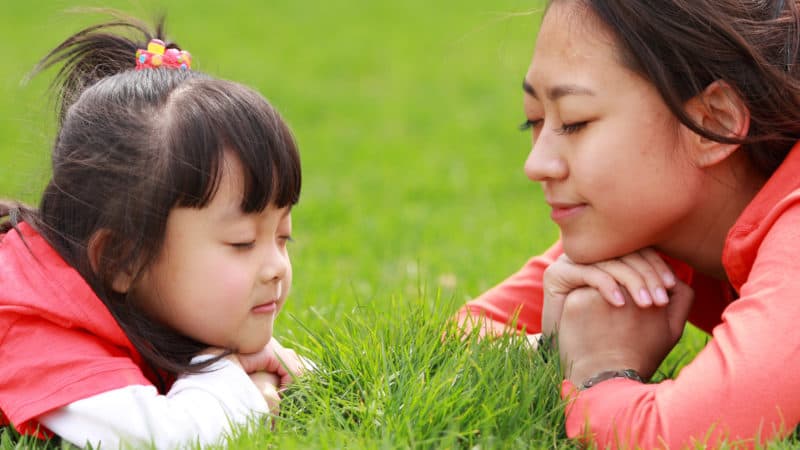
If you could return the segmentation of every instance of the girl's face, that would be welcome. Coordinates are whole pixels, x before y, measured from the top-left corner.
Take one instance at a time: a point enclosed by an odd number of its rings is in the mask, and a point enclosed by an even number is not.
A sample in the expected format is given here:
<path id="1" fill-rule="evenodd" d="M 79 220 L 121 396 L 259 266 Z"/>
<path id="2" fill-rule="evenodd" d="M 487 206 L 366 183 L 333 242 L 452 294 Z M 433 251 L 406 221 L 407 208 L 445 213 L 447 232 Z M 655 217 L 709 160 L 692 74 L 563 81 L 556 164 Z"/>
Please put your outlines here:
<path id="1" fill-rule="evenodd" d="M 244 214 L 240 208 L 243 189 L 241 165 L 235 157 L 226 156 L 218 190 L 209 204 L 204 209 L 176 208 L 169 213 L 163 247 L 155 262 L 147 268 L 132 289 L 149 315 L 185 335 L 210 346 L 230 348 L 242 353 L 254 352 L 265 346 L 272 336 L 274 319 L 280 310 L 290 289 L 292 273 L 287 247 L 292 228 L 290 208 L 278 209 L 270 206 L 261 213 Z"/>
<path id="2" fill-rule="evenodd" d="M 560 226 L 565 253 L 576 262 L 588 263 L 619 256 L 647 246 L 669 247 L 686 229 L 689 215 L 701 196 L 702 171 L 693 166 L 687 156 L 688 130 L 678 124 L 653 86 L 622 65 L 612 40 L 592 15 L 574 2 L 559 2 L 550 7 L 538 34 L 534 56 L 525 78 L 525 112 L 532 130 L 533 145 L 525 165 L 525 172 L 530 179 L 541 183 L 547 202 L 552 208 L 551 218 Z"/>

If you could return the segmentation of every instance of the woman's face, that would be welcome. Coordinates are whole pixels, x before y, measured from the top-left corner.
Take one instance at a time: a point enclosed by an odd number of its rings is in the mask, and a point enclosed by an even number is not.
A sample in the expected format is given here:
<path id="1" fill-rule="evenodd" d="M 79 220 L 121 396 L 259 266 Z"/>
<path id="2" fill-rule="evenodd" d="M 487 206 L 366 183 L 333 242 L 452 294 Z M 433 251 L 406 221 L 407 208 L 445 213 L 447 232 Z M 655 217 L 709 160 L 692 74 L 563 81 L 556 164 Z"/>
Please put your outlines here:
<path id="1" fill-rule="evenodd" d="M 552 207 L 551 219 L 560 227 L 565 253 L 576 262 L 589 263 L 619 256 L 646 246 L 666 247 L 686 230 L 688 219 L 701 196 L 702 171 L 694 166 L 686 155 L 692 140 L 686 138 L 690 132 L 678 123 L 653 85 L 622 65 L 613 40 L 593 14 L 576 2 L 562 2 L 551 5 L 540 28 L 533 58 L 525 78 L 525 112 L 532 131 L 533 146 L 525 164 L 525 172 L 530 179 L 541 183 L 547 203 Z"/>

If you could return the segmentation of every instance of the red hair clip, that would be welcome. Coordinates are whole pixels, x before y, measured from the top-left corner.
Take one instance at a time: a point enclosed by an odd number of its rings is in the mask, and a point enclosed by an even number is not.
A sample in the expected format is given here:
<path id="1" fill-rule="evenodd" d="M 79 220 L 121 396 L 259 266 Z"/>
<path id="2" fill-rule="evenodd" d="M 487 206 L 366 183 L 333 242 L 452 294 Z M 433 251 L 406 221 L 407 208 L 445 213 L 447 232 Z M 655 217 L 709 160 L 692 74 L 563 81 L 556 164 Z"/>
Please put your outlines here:
<path id="1" fill-rule="evenodd" d="M 158 39 L 151 39 L 147 46 L 146 50 L 142 49 L 138 49 L 136 53 L 136 70 L 148 68 L 157 68 L 161 67 L 168 68 L 186 70 L 191 69 L 191 56 L 189 52 L 180 50 L 174 48 L 166 49 L 165 43 Z"/>

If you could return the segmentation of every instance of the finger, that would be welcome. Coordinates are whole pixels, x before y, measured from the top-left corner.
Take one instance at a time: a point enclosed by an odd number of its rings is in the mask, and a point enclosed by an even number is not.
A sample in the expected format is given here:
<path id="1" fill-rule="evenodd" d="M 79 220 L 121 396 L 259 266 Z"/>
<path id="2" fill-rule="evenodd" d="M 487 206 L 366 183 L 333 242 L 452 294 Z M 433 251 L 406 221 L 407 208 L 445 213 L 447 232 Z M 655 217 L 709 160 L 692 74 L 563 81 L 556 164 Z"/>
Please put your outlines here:
<path id="1" fill-rule="evenodd" d="M 443 341 L 451 337 L 450 334 L 454 330 L 457 337 L 462 340 L 466 339 L 475 329 L 479 329 L 479 337 L 484 337 L 484 331 L 481 325 L 481 316 L 473 315 L 470 310 L 463 309 L 459 311 L 454 319 L 455 324 L 455 330 L 448 327 L 442 334 L 441 338 Z"/>
<path id="2" fill-rule="evenodd" d="M 617 280 L 611 275 L 595 265 L 582 265 L 564 261 L 550 265 L 544 272 L 544 284 L 546 291 L 546 295 L 563 301 L 564 297 L 577 288 L 590 287 L 597 289 L 606 300 L 614 306 L 624 306 L 625 300 Z"/>
<path id="3" fill-rule="evenodd" d="M 255 385 L 262 391 L 270 389 L 276 389 L 280 384 L 280 377 L 273 373 L 266 372 L 262 371 L 258 371 L 248 375 Z"/>
<path id="4" fill-rule="evenodd" d="M 552 336 L 558 328 L 561 318 L 563 312 L 565 296 L 551 296 L 545 295 L 544 298 L 542 314 L 542 325 L 541 323 L 542 334 L 546 336 Z"/>
<path id="5" fill-rule="evenodd" d="M 664 287 L 670 289 L 674 287 L 677 281 L 677 279 L 671 266 L 667 264 L 658 252 L 651 248 L 646 248 L 639 251 L 642 257 L 644 257 L 661 277 Z"/>
<path id="6" fill-rule="evenodd" d="M 266 353 L 265 370 L 275 373 L 283 377 L 289 374 L 289 372 L 282 359 L 288 359 L 285 355 L 287 351 L 279 342 L 278 340 L 273 337 L 264 349 Z"/>
<path id="7" fill-rule="evenodd" d="M 302 374 L 305 370 L 304 365 L 300 357 L 295 350 L 285 348 L 277 339 L 273 338 L 270 343 L 274 355 L 274 359 L 277 359 L 280 367 L 275 368 L 282 376 L 286 375 L 295 376 Z"/>
<path id="8" fill-rule="evenodd" d="M 302 363 L 299 357 L 295 350 L 289 349 L 282 349 L 280 352 L 276 351 L 276 355 L 279 360 L 289 374 L 295 376 L 299 376 L 304 370 Z"/>
<path id="9" fill-rule="evenodd" d="M 270 390 L 266 390 L 261 392 L 268 406 L 271 413 L 275 415 L 279 414 L 279 408 L 281 400 L 279 393 L 274 389 Z"/>
<path id="10" fill-rule="evenodd" d="M 634 303 L 640 307 L 646 308 L 653 305 L 653 298 L 644 276 L 638 268 L 631 265 L 621 258 L 596 263 L 595 266 L 607 273 L 610 276 L 619 284 L 625 287 L 633 299 Z M 628 260 L 635 260 L 635 258 L 631 258 Z M 651 268 L 650 273 L 654 274 Z"/>
<path id="11" fill-rule="evenodd" d="M 246 373 L 250 373 L 261 370 L 265 370 L 269 372 L 276 372 L 276 366 L 280 366 L 280 363 L 276 361 L 273 352 L 271 345 L 269 343 L 257 352 L 249 353 L 240 353 L 236 354 L 242 366 Z"/>
<path id="12" fill-rule="evenodd" d="M 456 332 L 458 333 L 457 337 L 462 340 L 467 339 L 475 333 L 479 339 L 490 338 L 503 335 L 509 331 L 509 326 L 502 322 L 497 321 L 487 317 L 483 314 L 474 312 L 467 309 L 460 311 L 455 319 L 457 326 Z M 448 331 L 444 331 L 442 339 L 448 338 Z"/>
<path id="13" fill-rule="evenodd" d="M 642 278 L 646 286 L 645 287 L 650 295 L 653 304 L 660 306 L 666 305 L 669 301 L 666 287 L 663 280 L 662 273 L 663 268 L 653 266 L 653 261 L 657 260 L 661 261 L 660 257 L 653 250 L 648 253 L 649 257 L 645 257 L 644 251 L 640 251 L 632 253 L 621 258 L 623 262 L 633 268 Z M 666 265 L 662 262 L 662 266 Z"/>
<path id="14" fill-rule="evenodd" d="M 670 303 L 667 307 L 667 315 L 670 331 L 676 341 L 682 334 L 694 301 L 694 292 L 691 287 L 686 284 L 678 281 L 671 291 L 672 295 Z"/>

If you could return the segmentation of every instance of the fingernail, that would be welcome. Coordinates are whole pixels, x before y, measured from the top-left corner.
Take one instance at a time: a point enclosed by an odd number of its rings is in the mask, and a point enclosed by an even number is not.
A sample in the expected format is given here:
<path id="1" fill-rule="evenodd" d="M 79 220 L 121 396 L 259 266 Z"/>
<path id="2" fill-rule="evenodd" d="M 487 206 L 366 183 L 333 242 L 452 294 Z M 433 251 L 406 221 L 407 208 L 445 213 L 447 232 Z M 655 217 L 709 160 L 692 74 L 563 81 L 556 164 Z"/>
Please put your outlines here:
<path id="1" fill-rule="evenodd" d="M 650 295 L 647 290 L 648 289 L 642 288 L 639 293 L 639 297 L 643 305 L 648 306 L 652 304 L 652 299 Z"/>
<path id="2" fill-rule="evenodd" d="M 655 296 L 657 301 L 656 303 L 660 305 L 665 305 L 669 302 L 669 298 L 665 289 L 661 287 L 656 288 Z"/>
<path id="3" fill-rule="evenodd" d="M 623 295 L 621 291 L 617 289 L 613 293 L 614 300 L 614 304 L 618 306 L 622 306 L 625 304 L 625 300 Z"/>
<path id="4" fill-rule="evenodd" d="M 663 276 L 662 277 L 663 281 L 667 287 L 673 287 L 676 283 L 677 282 L 674 275 L 670 272 L 666 272 L 661 275 Z"/>

